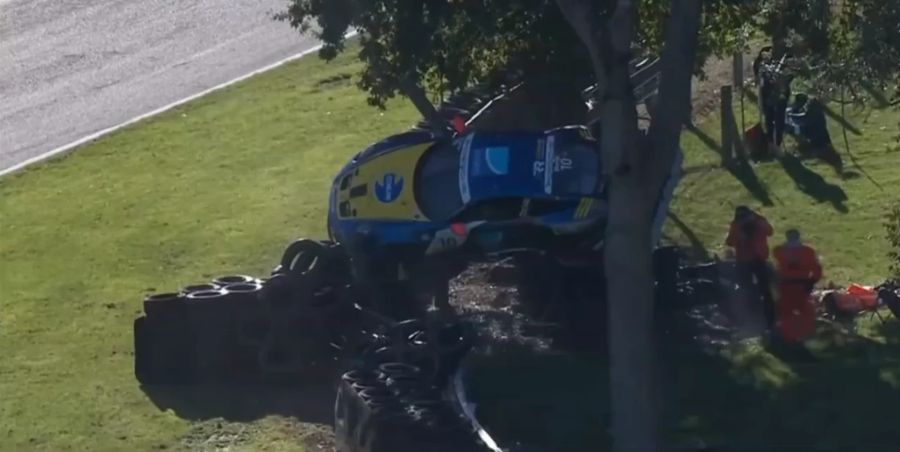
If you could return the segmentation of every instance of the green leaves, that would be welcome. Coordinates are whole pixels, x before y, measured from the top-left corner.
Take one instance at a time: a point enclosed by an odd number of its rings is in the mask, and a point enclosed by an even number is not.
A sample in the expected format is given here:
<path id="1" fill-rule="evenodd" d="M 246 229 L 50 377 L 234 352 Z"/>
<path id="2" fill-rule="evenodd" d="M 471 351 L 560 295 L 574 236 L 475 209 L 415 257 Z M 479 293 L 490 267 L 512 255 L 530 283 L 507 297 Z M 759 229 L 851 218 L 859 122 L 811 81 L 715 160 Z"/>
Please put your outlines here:
<path id="1" fill-rule="evenodd" d="M 362 49 L 358 56 L 366 65 L 358 85 L 369 93 L 369 103 L 381 106 L 397 93 L 400 74 L 411 74 L 433 92 L 451 91 L 474 82 L 495 82 L 510 73 L 569 80 L 589 80 L 592 69 L 585 50 L 552 0 L 289 0 L 288 8 L 276 16 L 299 30 L 312 32 L 325 43 L 319 56 L 330 60 L 344 49 L 344 33 L 351 28 L 359 29 Z M 839 4 L 825 0 L 713 0 L 705 1 L 696 68 L 697 72 L 710 55 L 722 57 L 747 49 L 752 39 L 759 34 L 773 38 L 777 47 L 785 44 L 800 63 L 798 71 L 816 94 L 825 97 L 842 85 L 856 98 L 867 89 L 900 90 L 900 2 L 880 0 L 845 0 Z M 661 50 L 670 6 L 670 0 L 642 0 L 639 12 L 638 45 L 649 52 Z"/>

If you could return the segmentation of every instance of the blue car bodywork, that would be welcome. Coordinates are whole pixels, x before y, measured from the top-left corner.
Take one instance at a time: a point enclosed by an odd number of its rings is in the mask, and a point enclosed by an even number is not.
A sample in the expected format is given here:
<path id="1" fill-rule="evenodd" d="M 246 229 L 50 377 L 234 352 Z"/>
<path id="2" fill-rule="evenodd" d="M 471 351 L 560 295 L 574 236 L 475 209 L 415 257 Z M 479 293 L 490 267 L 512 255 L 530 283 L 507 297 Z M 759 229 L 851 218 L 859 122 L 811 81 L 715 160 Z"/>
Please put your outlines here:
<path id="1" fill-rule="evenodd" d="M 526 249 L 547 251 L 563 249 L 589 250 L 599 244 L 606 215 L 606 188 L 601 176 L 601 160 L 596 140 L 584 126 L 567 126 L 545 131 L 525 131 L 497 132 L 471 131 L 449 138 L 439 138 L 428 131 L 416 130 L 393 136 L 370 146 L 353 157 L 335 177 L 330 197 L 328 227 L 331 239 L 346 245 L 366 241 L 369 253 L 391 253 L 398 249 L 409 250 L 426 257 L 453 252 L 467 252 L 473 255 L 495 254 Z"/>

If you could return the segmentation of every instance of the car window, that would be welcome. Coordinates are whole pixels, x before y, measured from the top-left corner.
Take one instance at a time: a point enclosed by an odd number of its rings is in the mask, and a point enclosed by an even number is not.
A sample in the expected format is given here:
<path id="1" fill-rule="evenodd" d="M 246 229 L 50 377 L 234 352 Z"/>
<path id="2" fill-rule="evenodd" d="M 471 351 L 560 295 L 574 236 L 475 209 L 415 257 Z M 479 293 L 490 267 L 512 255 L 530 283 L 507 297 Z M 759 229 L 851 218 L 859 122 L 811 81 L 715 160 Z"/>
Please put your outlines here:
<path id="1" fill-rule="evenodd" d="M 553 194 L 557 196 L 574 196 L 595 194 L 599 191 L 600 179 L 600 156 L 596 150 L 586 145 L 580 144 L 562 152 L 558 152 L 555 159 L 555 169 L 553 181 Z"/>
<path id="2" fill-rule="evenodd" d="M 419 163 L 414 181 L 416 198 L 423 215 L 434 221 L 447 221 L 462 208 L 464 204 L 459 186 L 459 175 L 460 153 L 459 149 L 455 143 L 439 143 L 426 152 Z"/>

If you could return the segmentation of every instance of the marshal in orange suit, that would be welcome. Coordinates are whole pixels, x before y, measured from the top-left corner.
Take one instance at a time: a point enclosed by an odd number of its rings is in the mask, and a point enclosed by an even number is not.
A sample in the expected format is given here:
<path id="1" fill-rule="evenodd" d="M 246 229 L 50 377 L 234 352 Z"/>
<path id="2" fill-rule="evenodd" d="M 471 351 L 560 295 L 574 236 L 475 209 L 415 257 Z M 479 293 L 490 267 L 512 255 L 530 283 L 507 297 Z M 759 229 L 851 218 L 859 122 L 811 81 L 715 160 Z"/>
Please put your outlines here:
<path id="1" fill-rule="evenodd" d="M 777 286 L 779 299 L 778 305 L 779 327 L 783 341 L 790 343 L 798 343 L 803 341 L 813 334 L 815 327 L 815 307 L 809 298 L 814 286 L 822 277 L 822 269 L 816 253 L 813 248 L 802 243 L 799 230 L 791 229 L 786 232 L 786 242 L 775 249 L 774 257 L 776 261 L 778 282 Z"/>

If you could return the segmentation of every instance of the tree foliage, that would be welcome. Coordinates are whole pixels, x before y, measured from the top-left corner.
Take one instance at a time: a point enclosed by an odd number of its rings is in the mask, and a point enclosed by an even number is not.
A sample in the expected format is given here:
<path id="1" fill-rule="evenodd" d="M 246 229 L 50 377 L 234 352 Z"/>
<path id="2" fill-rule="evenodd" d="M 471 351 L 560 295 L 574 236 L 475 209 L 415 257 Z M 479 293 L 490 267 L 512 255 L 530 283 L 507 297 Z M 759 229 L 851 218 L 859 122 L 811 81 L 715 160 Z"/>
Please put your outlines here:
<path id="1" fill-rule="evenodd" d="M 369 102 L 379 106 L 399 92 L 399 76 L 412 76 L 434 92 L 454 90 L 474 82 L 494 82 L 511 73 L 558 78 L 577 83 L 591 78 L 592 73 L 583 48 L 553 0 L 288 0 L 288 8 L 277 16 L 300 30 L 311 31 L 325 43 L 319 55 L 328 60 L 344 49 L 344 34 L 351 29 L 360 30 L 360 59 L 367 64 L 358 85 L 370 94 Z M 820 96 L 845 86 L 856 98 L 874 86 L 900 95 L 900 2 L 879 0 L 715 0 L 705 2 L 697 57 L 697 72 L 709 56 L 725 56 L 748 47 L 754 36 L 764 35 L 787 47 L 800 62 L 798 72 Z M 670 1 L 666 0 L 646 0 L 641 3 L 636 43 L 647 52 L 659 53 L 663 42 Z M 610 0 L 598 0 L 598 13 L 603 14 Z"/>
<path id="2" fill-rule="evenodd" d="M 324 44 L 319 56 L 329 60 L 344 50 L 344 35 L 350 28 L 360 31 L 360 59 L 367 64 L 358 85 L 370 94 L 370 103 L 381 106 L 399 92 L 399 76 L 410 75 L 434 91 L 451 91 L 476 82 L 494 82 L 511 73 L 585 83 L 593 78 L 592 68 L 582 45 L 553 0 L 289 0 L 288 8 L 276 17 L 305 32 L 313 32 Z M 710 54 L 724 55 L 746 45 L 751 31 L 745 21 L 751 7 L 719 0 L 706 3 L 705 21 L 700 42 L 700 63 Z M 643 50 L 655 53 L 661 50 L 669 6 L 668 0 L 645 1 L 640 13 L 637 40 Z M 606 1 L 600 1 L 599 14 L 606 12 Z"/>
<path id="3" fill-rule="evenodd" d="M 759 12 L 754 15 L 755 27 L 767 36 L 772 36 L 777 51 L 780 45 L 789 50 L 793 58 L 799 60 L 798 73 L 816 94 L 823 95 L 833 94 L 838 89 L 847 88 L 855 100 L 861 100 L 866 92 L 875 88 L 894 95 L 900 95 L 900 3 L 896 1 L 874 0 L 763 0 L 758 3 Z"/>

